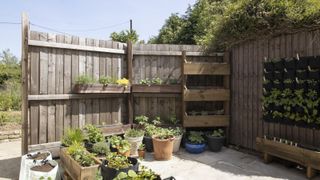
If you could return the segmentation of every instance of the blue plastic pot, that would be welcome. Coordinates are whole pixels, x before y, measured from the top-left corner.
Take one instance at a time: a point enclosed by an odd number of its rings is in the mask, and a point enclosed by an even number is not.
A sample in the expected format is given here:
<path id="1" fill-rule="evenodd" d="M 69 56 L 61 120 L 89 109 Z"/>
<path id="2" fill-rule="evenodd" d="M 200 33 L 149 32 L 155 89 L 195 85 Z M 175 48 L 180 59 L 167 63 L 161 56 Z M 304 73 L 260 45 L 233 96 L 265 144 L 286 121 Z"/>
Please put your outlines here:
<path id="1" fill-rule="evenodd" d="M 202 143 L 204 144 L 191 144 L 187 142 L 185 144 L 185 148 L 188 152 L 193 154 L 197 154 L 201 153 L 205 151 L 206 144 Z"/>

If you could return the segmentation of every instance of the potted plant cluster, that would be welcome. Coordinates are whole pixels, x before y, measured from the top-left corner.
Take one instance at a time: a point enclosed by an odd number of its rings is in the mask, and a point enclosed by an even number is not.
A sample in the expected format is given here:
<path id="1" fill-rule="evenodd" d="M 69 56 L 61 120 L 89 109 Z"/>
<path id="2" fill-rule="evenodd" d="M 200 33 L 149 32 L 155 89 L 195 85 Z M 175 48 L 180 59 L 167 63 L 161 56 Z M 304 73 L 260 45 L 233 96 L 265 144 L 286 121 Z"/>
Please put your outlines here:
<path id="1" fill-rule="evenodd" d="M 205 145 L 205 140 L 203 136 L 203 133 L 201 132 L 194 131 L 190 131 L 188 137 L 187 135 L 187 140 L 185 144 L 185 148 L 188 152 L 193 154 L 197 154 L 201 153 L 205 151 L 206 143 Z"/>
<path id="2" fill-rule="evenodd" d="M 112 136 L 108 138 L 108 142 L 110 143 L 112 153 L 113 152 L 117 152 L 122 155 L 127 156 L 127 157 L 131 155 L 130 154 L 131 144 L 127 141 L 129 140 L 124 139 L 120 136 L 112 135 L 114 136 Z"/>
<path id="3" fill-rule="evenodd" d="M 124 172 L 120 172 L 114 180 L 144 180 L 142 179 L 149 180 L 161 180 L 160 176 L 154 172 L 150 169 L 145 168 L 147 167 L 141 166 L 141 169 L 137 172 L 130 170 L 126 173 Z"/>
<path id="4" fill-rule="evenodd" d="M 130 155 L 138 156 L 137 155 L 139 146 L 143 143 L 142 142 L 144 135 L 144 131 L 139 129 L 130 129 L 126 131 L 124 135 L 124 138 L 130 143 L 131 147 Z"/>
<path id="5" fill-rule="evenodd" d="M 102 142 L 106 142 L 106 140 L 101 130 L 95 126 L 89 124 L 84 127 L 85 137 L 85 147 L 86 147 L 88 151 L 92 151 L 92 148 L 95 143 Z"/>
<path id="6" fill-rule="evenodd" d="M 105 159 L 106 155 L 110 152 L 110 144 L 106 142 L 100 141 L 102 142 L 98 142 L 94 144 L 93 144 L 92 148 L 92 152 L 101 160 L 101 159 Z"/>
<path id="7" fill-rule="evenodd" d="M 210 150 L 214 152 L 218 152 L 222 150 L 221 149 L 225 141 L 224 131 L 223 130 L 219 128 L 220 129 L 216 129 L 212 131 L 214 132 L 209 133 L 206 135 L 207 139 L 208 146 Z"/>
<path id="8" fill-rule="evenodd" d="M 140 159 L 144 159 L 145 157 L 145 145 L 144 144 L 140 144 L 140 145 L 138 149 L 138 156 Z"/>

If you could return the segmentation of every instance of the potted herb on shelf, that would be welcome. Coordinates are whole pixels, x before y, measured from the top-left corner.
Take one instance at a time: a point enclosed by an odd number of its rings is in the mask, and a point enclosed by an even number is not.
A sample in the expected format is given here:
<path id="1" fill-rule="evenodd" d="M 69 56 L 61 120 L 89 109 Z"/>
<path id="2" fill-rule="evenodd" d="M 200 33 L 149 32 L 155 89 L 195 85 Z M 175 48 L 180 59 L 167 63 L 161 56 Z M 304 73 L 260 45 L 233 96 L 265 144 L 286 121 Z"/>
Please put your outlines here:
<path id="1" fill-rule="evenodd" d="M 204 134 L 201 132 L 194 131 L 190 131 L 190 133 L 187 138 L 187 140 L 185 144 L 185 148 L 189 153 L 196 154 L 201 153 L 205 150 L 206 144 L 205 145 L 205 140 L 202 135 Z"/>
<path id="2" fill-rule="evenodd" d="M 124 137 L 131 145 L 130 155 L 134 155 L 135 156 L 137 155 L 139 146 L 143 143 L 142 142 L 144 136 L 144 132 L 142 130 L 136 129 L 130 129 L 125 132 Z"/>
<path id="3" fill-rule="evenodd" d="M 117 149 L 120 145 L 120 143 L 122 139 L 122 137 L 115 135 L 113 135 L 107 138 L 109 143 L 110 143 L 110 148 L 111 152 L 116 152 L 119 150 Z"/>
<path id="4" fill-rule="evenodd" d="M 214 152 L 218 152 L 222 150 L 221 149 L 223 145 L 225 140 L 224 131 L 221 129 L 217 129 L 212 132 L 213 133 L 207 134 L 207 140 L 209 149 Z"/>
<path id="5" fill-rule="evenodd" d="M 113 180 L 119 173 L 123 172 L 127 173 L 130 170 L 132 170 L 136 172 L 138 171 L 139 164 L 137 160 L 137 159 L 124 156 L 120 154 L 115 153 L 111 153 L 107 156 L 106 160 L 103 161 L 100 167 L 101 167 L 101 174 L 104 180 Z"/>
<path id="6" fill-rule="evenodd" d="M 174 134 L 172 130 L 163 128 L 160 131 L 152 137 L 154 150 L 154 158 L 157 160 L 170 160 L 172 156 L 173 148 Z"/>
<path id="7" fill-rule="evenodd" d="M 173 133 L 175 138 L 173 144 L 173 153 L 175 153 L 179 151 L 180 146 L 183 134 L 183 130 L 181 128 L 177 127 L 174 129 L 172 129 Z"/>
<path id="8" fill-rule="evenodd" d="M 90 124 L 89 124 L 84 127 L 84 131 L 86 136 L 85 146 L 90 152 L 92 149 L 92 147 L 94 143 L 101 142 L 105 142 L 105 138 L 101 130 L 95 126 Z"/>
<path id="9" fill-rule="evenodd" d="M 144 159 L 145 155 L 145 145 L 144 144 L 140 144 L 139 148 L 138 149 L 138 157 L 142 159 Z"/>

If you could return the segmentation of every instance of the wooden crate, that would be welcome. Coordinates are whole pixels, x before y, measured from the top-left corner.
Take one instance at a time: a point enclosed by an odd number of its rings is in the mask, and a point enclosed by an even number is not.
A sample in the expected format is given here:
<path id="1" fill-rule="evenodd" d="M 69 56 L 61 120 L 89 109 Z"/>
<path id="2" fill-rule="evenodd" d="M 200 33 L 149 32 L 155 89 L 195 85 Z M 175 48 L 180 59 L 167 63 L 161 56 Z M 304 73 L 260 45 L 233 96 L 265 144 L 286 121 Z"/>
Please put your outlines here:
<path id="1" fill-rule="evenodd" d="M 181 85 L 149 85 L 145 85 L 135 84 L 137 85 L 132 85 L 132 92 L 135 93 L 181 93 Z"/>
<path id="2" fill-rule="evenodd" d="M 229 126 L 230 116 L 228 115 L 209 115 L 193 116 L 187 115 L 185 114 L 183 125 L 185 127 L 225 127 Z"/>
<path id="3" fill-rule="evenodd" d="M 230 64 L 224 63 L 184 63 L 184 75 L 230 75 Z"/>
<path id="4" fill-rule="evenodd" d="M 74 180 L 84 180 L 95 179 L 96 174 L 98 170 L 99 164 L 102 163 L 95 158 L 95 160 L 94 158 L 96 165 L 88 167 L 83 167 L 78 164 L 71 156 L 67 154 L 66 150 L 68 150 L 65 148 L 61 148 L 60 151 L 60 158 L 62 167 L 70 178 Z"/>
<path id="5" fill-rule="evenodd" d="M 120 85 L 104 85 L 100 84 L 84 85 L 82 85 L 78 84 L 74 86 L 73 91 L 75 93 L 108 93 L 112 94 L 125 93 L 130 93 L 130 86 L 125 87 Z"/>
<path id="6" fill-rule="evenodd" d="M 257 150 L 262 152 L 263 153 L 264 161 L 267 163 L 271 162 L 273 156 L 276 157 L 284 159 L 289 161 L 294 162 L 306 167 L 307 169 L 306 175 L 308 178 L 312 178 L 315 174 L 315 170 L 320 170 L 320 152 L 318 152 L 306 149 L 299 147 L 289 145 L 284 143 L 280 143 L 280 142 L 257 137 L 256 139 L 257 149 Z"/>
<path id="7" fill-rule="evenodd" d="M 230 90 L 228 89 L 184 89 L 184 101 L 229 101 L 230 99 Z"/>

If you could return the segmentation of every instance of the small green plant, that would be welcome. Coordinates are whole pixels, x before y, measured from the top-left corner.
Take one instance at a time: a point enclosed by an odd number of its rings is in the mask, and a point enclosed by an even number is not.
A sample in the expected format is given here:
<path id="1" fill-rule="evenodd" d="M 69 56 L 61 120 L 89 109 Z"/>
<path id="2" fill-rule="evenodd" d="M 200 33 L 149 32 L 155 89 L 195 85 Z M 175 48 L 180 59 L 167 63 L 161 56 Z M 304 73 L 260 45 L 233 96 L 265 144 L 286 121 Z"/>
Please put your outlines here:
<path id="1" fill-rule="evenodd" d="M 178 84 L 178 79 L 169 79 L 169 84 Z"/>
<path id="2" fill-rule="evenodd" d="M 201 144 L 205 142 L 205 140 L 202 135 L 204 134 L 201 132 L 194 131 L 190 131 L 190 133 L 188 137 L 188 141 L 193 144 Z"/>
<path id="3" fill-rule="evenodd" d="M 122 154 L 125 153 L 130 150 L 131 146 L 131 144 L 129 143 L 130 142 L 124 139 L 123 138 L 120 142 L 120 143 L 117 149 L 118 149 L 118 152 Z"/>
<path id="4" fill-rule="evenodd" d="M 90 153 L 86 151 L 84 147 L 79 143 L 78 142 L 73 144 L 67 148 L 67 152 L 74 160 L 78 162 L 81 166 L 86 167 L 94 165 L 95 163 L 93 159 L 94 158 L 93 154 Z"/>
<path id="5" fill-rule="evenodd" d="M 139 84 L 146 85 L 151 85 L 151 81 L 147 78 L 145 79 L 141 79 L 139 82 Z"/>
<path id="6" fill-rule="evenodd" d="M 154 120 L 152 120 L 152 123 L 155 125 L 160 125 L 161 124 L 161 120 L 160 116 L 156 116 Z"/>
<path id="7" fill-rule="evenodd" d="M 114 180 L 153 180 L 160 179 L 158 175 L 150 169 L 145 168 L 147 167 L 141 166 L 141 170 L 137 173 L 135 171 L 131 170 L 128 171 L 128 173 L 122 172 L 120 172 Z"/>
<path id="8" fill-rule="evenodd" d="M 163 80 L 161 78 L 157 77 L 155 78 L 154 78 L 151 80 L 151 84 L 161 85 L 163 82 Z"/>
<path id="9" fill-rule="evenodd" d="M 95 153 L 99 155 L 105 155 L 110 152 L 110 145 L 108 143 L 104 142 L 98 142 L 94 144 L 92 148 L 93 153 Z"/>
<path id="10" fill-rule="evenodd" d="M 110 143 L 111 147 L 116 148 L 118 148 L 120 145 L 120 143 L 122 139 L 122 137 L 114 135 L 109 137 L 108 138 L 108 142 Z"/>
<path id="11" fill-rule="evenodd" d="M 175 129 L 171 129 L 172 133 L 173 131 L 174 136 L 177 136 L 175 137 L 182 135 L 183 135 L 183 130 L 181 128 L 177 127 Z"/>
<path id="12" fill-rule="evenodd" d="M 89 124 L 84 127 L 85 133 L 86 131 L 87 139 L 90 141 L 88 142 L 95 143 L 105 141 L 105 136 L 104 138 L 103 134 L 100 129 L 93 125 Z"/>
<path id="13" fill-rule="evenodd" d="M 285 81 L 284 79 L 284 83 L 289 84 L 294 83 L 294 81 L 290 79 L 286 79 Z"/>
<path id="14" fill-rule="evenodd" d="M 122 169 L 128 168 L 133 165 L 129 162 L 129 161 L 127 157 L 116 153 L 109 153 L 106 158 L 108 162 L 108 167 L 109 167 L 117 170 Z"/>
<path id="15" fill-rule="evenodd" d="M 61 143 L 63 144 L 61 145 L 67 146 L 67 147 L 72 145 L 74 143 L 82 143 L 84 139 L 84 135 L 82 131 L 81 130 L 81 129 L 76 128 L 78 129 L 68 129 L 65 134 L 62 138 Z"/>
<path id="16" fill-rule="evenodd" d="M 126 131 L 125 134 L 126 137 L 140 137 L 144 135 L 144 132 L 142 130 L 136 129 L 130 129 Z"/>
<path id="17" fill-rule="evenodd" d="M 111 78 L 113 77 L 105 76 L 101 76 L 99 79 L 99 83 L 105 85 L 105 86 L 109 84 L 116 84 L 115 79 Z"/>
<path id="18" fill-rule="evenodd" d="M 169 123 L 173 125 L 177 125 L 180 121 L 180 120 L 176 118 L 176 115 L 172 115 L 171 117 L 170 115 L 169 122 Z"/>
<path id="19" fill-rule="evenodd" d="M 149 118 L 146 116 L 142 115 L 140 116 L 136 116 L 135 118 L 135 122 L 140 125 L 144 125 L 144 124 L 148 123 Z"/>
<path id="20" fill-rule="evenodd" d="M 161 128 L 154 126 L 156 125 L 150 124 L 146 124 L 144 125 L 145 131 L 145 136 L 151 137 L 156 134 L 159 130 Z"/>
<path id="21" fill-rule="evenodd" d="M 224 132 L 222 129 L 217 129 L 213 131 L 211 135 L 211 136 L 216 137 L 223 137 L 224 135 L 223 136 Z"/>
<path id="22" fill-rule="evenodd" d="M 140 144 L 138 150 L 143 151 L 145 150 L 145 144 L 141 143 L 143 144 Z"/>
<path id="23" fill-rule="evenodd" d="M 164 128 L 160 128 L 160 129 L 155 135 L 156 138 L 159 139 L 163 139 L 161 140 L 168 139 L 175 137 L 174 131 L 171 129 Z"/>
<path id="24" fill-rule="evenodd" d="M 95 80 L 91 77 L 87 75 L 80 75 L 82 76 L 78 76 L 76 79 L 76 84 L 84 85 L 87 84 L 93 84 L 97 81 Z"/>

